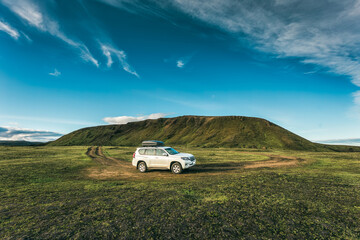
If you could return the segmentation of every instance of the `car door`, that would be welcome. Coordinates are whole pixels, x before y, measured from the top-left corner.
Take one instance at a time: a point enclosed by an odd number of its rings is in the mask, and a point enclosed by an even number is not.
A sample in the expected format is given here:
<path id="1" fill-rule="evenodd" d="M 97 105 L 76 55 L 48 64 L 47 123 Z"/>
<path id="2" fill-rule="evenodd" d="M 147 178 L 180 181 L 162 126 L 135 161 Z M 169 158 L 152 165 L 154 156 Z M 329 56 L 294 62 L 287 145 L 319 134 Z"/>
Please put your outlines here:
<path id="1" fill-rule="evenodd" d="M 147 149 L 146 148 L 145 153 L 146 160 L 148 167 L 156 167 L 156 158 L 155 160 L 156 154 L 155 149 Z"/>
<path id="2" fill-rule="evenodd" d="M 156 149 L 156 158 L 157 156 L 156 163 L 157 167 L 166 168 L 169 166 L 169 159 L 168 155 L 164 150 L 160 149 Z"/>

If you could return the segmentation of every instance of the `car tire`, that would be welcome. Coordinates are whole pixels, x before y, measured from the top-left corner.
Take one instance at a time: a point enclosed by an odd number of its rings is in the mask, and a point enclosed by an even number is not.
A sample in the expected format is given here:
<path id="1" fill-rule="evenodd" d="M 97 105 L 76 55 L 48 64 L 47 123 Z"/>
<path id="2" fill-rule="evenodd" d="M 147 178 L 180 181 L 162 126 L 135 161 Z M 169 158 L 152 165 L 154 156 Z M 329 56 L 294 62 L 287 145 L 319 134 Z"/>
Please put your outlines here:
<path id="1" fill-rule="evenodd" d="M 142 173 L 145 173 L 147 170 L 147 166 L 145 162 L 139 162 L 138 166 L 138 170 Z"/>
<path id="2" fill-rule="evenodd" d="M 177 162 L 176 162 L 171 165 L 171 169 L 172 173 L 177 174 L 183 173 L 182 172 L 183 170 L 181 164 Z"/>

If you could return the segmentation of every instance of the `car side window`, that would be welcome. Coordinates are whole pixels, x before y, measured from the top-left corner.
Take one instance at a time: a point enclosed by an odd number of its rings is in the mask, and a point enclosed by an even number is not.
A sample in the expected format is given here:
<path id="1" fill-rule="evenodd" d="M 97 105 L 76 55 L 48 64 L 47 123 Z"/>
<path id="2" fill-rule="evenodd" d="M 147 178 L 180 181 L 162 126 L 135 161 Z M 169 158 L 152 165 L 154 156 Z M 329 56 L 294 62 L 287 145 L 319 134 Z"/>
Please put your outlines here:
<path id="1" fill-rule="evenodd" d="M 164 156 L 162 155 L 166 152 L 160 149 L 156 149 L 156 155 L 159 156 Z"/>
<path id="2" fill-rule="evenodd" d="M 155 155 L 155 149 L 146 149 L 145 152 L 146 155 Z"/>
<path id="3" fill-rule="evenodd" d="M 139 154 L 144 155 L 145 153 L 145 149 L 140 149 L 139 152 Z"/>

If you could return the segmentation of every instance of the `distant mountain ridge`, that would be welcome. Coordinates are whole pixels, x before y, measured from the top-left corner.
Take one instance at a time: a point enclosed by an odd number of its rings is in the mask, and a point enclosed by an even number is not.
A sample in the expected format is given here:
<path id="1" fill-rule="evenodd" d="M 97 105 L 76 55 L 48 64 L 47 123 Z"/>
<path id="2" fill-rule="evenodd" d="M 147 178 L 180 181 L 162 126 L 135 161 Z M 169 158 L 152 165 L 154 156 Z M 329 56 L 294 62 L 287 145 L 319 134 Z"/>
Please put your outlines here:
<path id="1" fill-rule="evenodd" d="M 320 151 L 324 150 L 347 151 L 347 146 L 329 146 L 311 142 L 269 121 L 259 118 L 239 116 L 182 116 L 171 118 L 161 118 L 154 120 L 147 120 L 119 125 L 108 125 L 84 128 L 70 133 L 61 137 L 57 140 L 49 143 L 49 145 L 63 146 L 80 145 L 92 145 L 139 146 L 143 140 L 151 140 L 151 139 L 164 141 L 166 145 L 177 145 L 199 147 L 232 147 L 266 149 L 280 149 L 299 150 Z M 358 150 L 355 146 L 352 150 Z"/>
<path id="2" fill-rule="evenodd" d="M 18 141 L 4 140 L 0 140 L 0 146 L 34 146 L 45 145 L 45 143 L 41 142 L 33 142 L 20 140 Z"/>
<path id="3" fill-rule="evenodd" d="M 317 141 L 317 142 L 325 144 L 340 145 L 347 145 L 356 146 L 360 146 L 360 138 L 351 138 L 349 139 L 339 139 L 325 140 Z"/>

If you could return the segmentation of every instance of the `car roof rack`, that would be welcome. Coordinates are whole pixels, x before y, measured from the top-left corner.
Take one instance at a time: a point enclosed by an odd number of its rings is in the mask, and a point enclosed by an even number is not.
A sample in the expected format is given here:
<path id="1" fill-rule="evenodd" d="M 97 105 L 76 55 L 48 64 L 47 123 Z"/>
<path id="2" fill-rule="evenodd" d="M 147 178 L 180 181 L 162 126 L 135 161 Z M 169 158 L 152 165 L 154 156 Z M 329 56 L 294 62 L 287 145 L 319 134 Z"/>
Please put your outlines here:
<path id="1" fill-rule="evenodd" d="M 143 141 L 142 144 L 143 147 L 155 147 L 164 146 L 164 143 L 162 141 L 150 140 L 145 140 L 147 141 Z"/>

